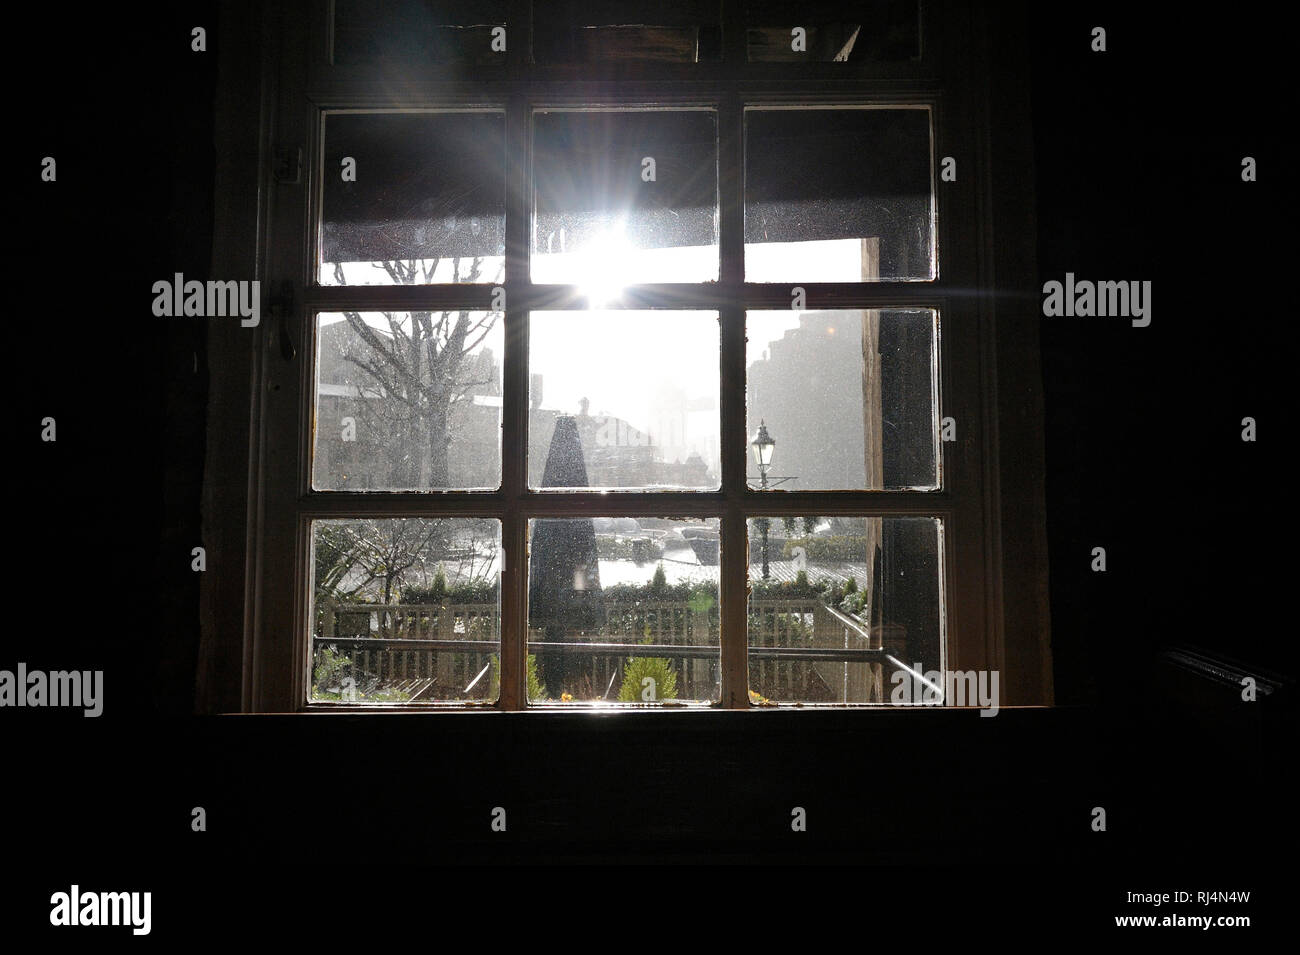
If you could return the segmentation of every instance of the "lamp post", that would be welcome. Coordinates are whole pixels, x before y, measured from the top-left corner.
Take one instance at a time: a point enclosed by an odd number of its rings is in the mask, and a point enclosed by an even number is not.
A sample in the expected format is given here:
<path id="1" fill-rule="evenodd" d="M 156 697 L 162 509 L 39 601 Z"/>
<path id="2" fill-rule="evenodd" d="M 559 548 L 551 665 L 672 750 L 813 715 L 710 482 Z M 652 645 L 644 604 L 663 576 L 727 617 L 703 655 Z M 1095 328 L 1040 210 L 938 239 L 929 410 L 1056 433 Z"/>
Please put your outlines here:
<path id="1" fill-rule="evenodd" d="M 751 443 L 760 475 L 760 487 L 764 490 L 768 488 L 768 471 L 771 465 L 773 451 L 775 443 L 765 427 L 765 421 L 761 420 L 759 429 Z M 765 581 L 770 578 L 769 567 L 768 544 L 769 518 L 761 517 L 755 521 L 759 526 L 762 536 L 762 577 Z"/>

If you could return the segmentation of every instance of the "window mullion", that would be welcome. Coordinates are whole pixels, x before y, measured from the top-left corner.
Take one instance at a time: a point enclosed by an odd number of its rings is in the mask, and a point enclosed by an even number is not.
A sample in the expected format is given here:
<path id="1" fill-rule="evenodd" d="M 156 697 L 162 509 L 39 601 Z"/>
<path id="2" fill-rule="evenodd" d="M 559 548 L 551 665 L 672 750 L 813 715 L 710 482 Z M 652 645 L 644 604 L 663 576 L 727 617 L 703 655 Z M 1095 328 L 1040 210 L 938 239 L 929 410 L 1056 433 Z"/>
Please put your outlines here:
<path id="1" fill-rule="evenodd" d="M 491 311 L 494 297 L 494 286 L 485 284 L 459 284 L 455 285 L 357 285 L 335 286 L 308 285 L 304 292 L 304 310 L 325 312 L 354 311 L 453 311 L 463 309 L 478 311 Z"/>
<path id="2" fill-rule="evenodd" d="M 724 708 L 748 707 L 747 640 L 747 603 L 748 547 L 743 504 L 746 462 L 745 423 L 745 337 L 743 304 L 737 295 L 719 311 L 721 326 L 720 373 L 721 396 L 720 419 L 720 447 L 723 495 L 726 501 L 721 530 L 721 701 Z M 730 92 L 719 103 L 719 202 L 720 286 L 739 291 L 744 280 L 744 221 L 743 104 L 738 92 Z"/>
<path id="3" fill-rule="evenodd" d="M 511 80 L 525 79 L 531 71 L 532 47 L 532 13 L 534 4 L 529 0 L 508 0 L 506 25 L 507 23 L 506 73 Z"/>
<path id="4" fill-rule="evenodd" d="M 504 557 L 501 580 L 501 681 L 498 708 L 518 711 L 526 706 L 525 666 L 527 615 L 526 547 L 526 518 L 520 504 L 526 489 L 526 467 L 528 395 L 528 314 L 525 304 L 529 273 L 529 219 L 531 200 L 529 113 L 525 97 L 512 97 L 507 108 L 507 165 L 505 289 L 506 295 L 502 409 L 502 489 L 506 507 L 502 517 L 502 545 Z"/>

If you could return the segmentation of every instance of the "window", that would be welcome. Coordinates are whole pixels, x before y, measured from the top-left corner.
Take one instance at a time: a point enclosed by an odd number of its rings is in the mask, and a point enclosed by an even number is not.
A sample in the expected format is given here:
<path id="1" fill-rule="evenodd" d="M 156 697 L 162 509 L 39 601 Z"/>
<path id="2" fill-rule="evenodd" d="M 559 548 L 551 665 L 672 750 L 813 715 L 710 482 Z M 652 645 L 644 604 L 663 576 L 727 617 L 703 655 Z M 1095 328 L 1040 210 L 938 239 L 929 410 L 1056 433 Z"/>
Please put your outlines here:
<path id="1" fill-rule="evenodd" d="M 1032 415 L 1005 413 L 996 384 L 1013 351 L 994 334 L 979 138 L 971 135 L 980 98 L 953 83 L 971 55 L 957 42 L 964 6 L 918 12 L 917 3 L 812 4 L 803 25 L 769 3 L 686 4 L 674 13 L 638 5 L 425 4 L 388 7 L 337 1 L 308 21 L 268 20 L 302 56 L 283 60 L 261 276 L 281 293 L 256 336 L 248 402 L 251 444 L 241 709 L 703 707 L 887 705 L 898 679 L 925 681 L 927 671 L 1008 669 L 1019 702 L 1048 702 L 1044 630 L 1027 594 L 1004 592 L 998 427 L 1033 429 Z M 956 154 L 963 175 L 941 180 L 939 158 Z M 1021 567 L 1041 582 L 1032 553 Z"/>

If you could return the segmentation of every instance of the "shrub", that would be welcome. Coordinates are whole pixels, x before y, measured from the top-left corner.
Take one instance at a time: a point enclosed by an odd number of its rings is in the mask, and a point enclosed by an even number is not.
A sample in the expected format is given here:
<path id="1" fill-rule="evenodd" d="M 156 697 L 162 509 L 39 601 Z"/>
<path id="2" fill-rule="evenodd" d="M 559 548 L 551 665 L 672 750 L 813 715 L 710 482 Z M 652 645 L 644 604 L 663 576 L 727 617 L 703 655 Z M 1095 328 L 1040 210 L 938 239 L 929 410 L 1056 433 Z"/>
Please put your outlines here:
<path id="1" fill-rule="evenodd" d="M 312 693 L 314 697 L 319 695 L 319 687 L 337 686 L 342 678 L 342 671 L 351 665 L 351 658 L 341 654 L 332 645 L 317 651 L 315 665 L 313 669 L 313 682 Z"/>
<path id="2" fill-rule="evenodd" d="M 543 699 L 548 696 L 547 688 L 541 684 L 535 655 L 528 655 L 526 662 L 526 679 L 527 699 L 532 700 Z"/>
<path id="3" fill-rule="evenodd" d="M 359 678 L 354 677 L 355 683 L 348 697 L 344 698 L 342 682 L 345 678 L 343 671 L 352 664 L 351 658 L 341 654 L 333 647 L 329 646 L 317 651 L 313 671 L 313 684 L 311 690 L 311 699 L 318 701 L 373 702 L 403 702 L 410 699 L 410 693 L 402 690 L 379 686 L 376 678 L 361 674 Z"/>
<path id="4" fill-rule="evenodd" d="M 650 584 L 651 591 L 658 593 L 665 591 L 667 588 L 666 574 L 662 562 L 660 562 L 657 567 Z"/>
<path id="5" fill-rule="evenodd" d="M 846 595 L 839 605 L 839 608 L 844 612 L 851 615 L 860 617 L 862 615 L 866 599 L 865 593 L 859 591 Z"/>
<path id="6" fill-rule="evenodd" d="M 667 659 L 634 657 L 629 659 L 624 668 L 624 678 L 619 690 L 618 699 L 623 702 L 643 702 L 643 690 L 650 688 L 643 686 L 643 679 L 653 680 L 654 700 L 676 699 L 676 675 Z"/>
<path id="7" fill-rule="evenodd" d="M 783 525 L 789 537 L 795 537 L 797 533 L 797 521 L 801 521 L 804 535 L 808 536 L 813 534 L 820 520 L 815 517 L 802 517 L 798 518 L 791 516 L 786 516 L 782 518 Z"/>

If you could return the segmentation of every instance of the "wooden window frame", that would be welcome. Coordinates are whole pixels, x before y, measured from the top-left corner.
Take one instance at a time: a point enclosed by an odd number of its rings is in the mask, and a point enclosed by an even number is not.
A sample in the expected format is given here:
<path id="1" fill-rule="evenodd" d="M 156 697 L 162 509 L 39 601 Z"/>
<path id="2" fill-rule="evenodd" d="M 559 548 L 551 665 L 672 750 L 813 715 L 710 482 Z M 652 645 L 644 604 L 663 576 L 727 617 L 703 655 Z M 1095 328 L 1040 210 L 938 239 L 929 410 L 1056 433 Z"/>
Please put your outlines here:
<path id="1" fill-rule="evenodd" d="M 345 517 L 495 517 L 502 521 L 500 711 L 546 712 L 525 702 L 528 519 L 571 516 L 713 516 L 721 518 L 721 697 L 715 709 L 748 710 L 746 518 L 784 515 L 927 516 L 941 519 L 947 668 L 1001 671 L 1002 706 L 1051 704 L 1037 307 L 1014 293 L 1032 285 L 1032 231 L 994 240 L 993 218 L 1033 222 L 1030 197 L 1015 179 L 1024 143 L 1005 135 L 1014 163 L 993 164 L 988 81 L 990 39 L 1002 26 L 964 2 L 924 3 L 921 58 L 904 64 L 746 63 L 743 2 L 722 1 L 723 58 L 712 64 L 541 66 L 530 63 L 530 3 L 511 2 L 506 63 L 493 67 L 423 68 L 395 78 L 329 64 L 331 4 L 302 1 L 262 12 L 252 4 L 234 4 L 222 24 L 224 62 L 251 66 L 218 90 L 218 121 L 230 147 L 219 162 L 214 276 L 254 276 L 263 282 L 263 322 L 253 330 L 213 322 L 208 340 L 213 369 L 203 518 L 210 563 L 202 594 L 203 635 L 196 706 L 202 712 L 390 712 L 401 707 L 309 703 L 310 520 Z M 746 484 L 745 315 L 751 309 L 789 309 L 791 284 L 744 282 L 744 108 L 753 105 L 923 106 L 931 111 L 937 278 L 931 281 L 804 284 L 808 309 L 933 308 L 939 312 L 941 414 L 957 419 L 958 441 L 940 444 L 941 488 L 936 491 L 752 491 Z M 531 309 L 585 309 L 576 287 L 530 283 L 531 112 L 548 106 L 712 107 L 718 120 L 720 278 L 717 283 L 640 285 L 627 289 L 618 308 L 716 309 L 721 319 L 721 490 L 717 492 L 546 492 L 527 489 L 528 327 Z M 507 185 L 501 489 L 494 491 L 347 492 L 311 490 L 315 313 L 337 309 L 489 309 L 493 286 L 317 286 L 315 239 L 320 208 L 321 116 L 328 110 L 502 107 L 506 118 Z M 938 181 L 943 156 L 958 158 L 957 182 Z M 453 703 L 408 707 L 419 712 L 465 711 Z M 284 287 L 293 291 L 273 312 L 266 305 Z M 258 104 L 260 123 L 250 122 L 250 103 Z"/>

